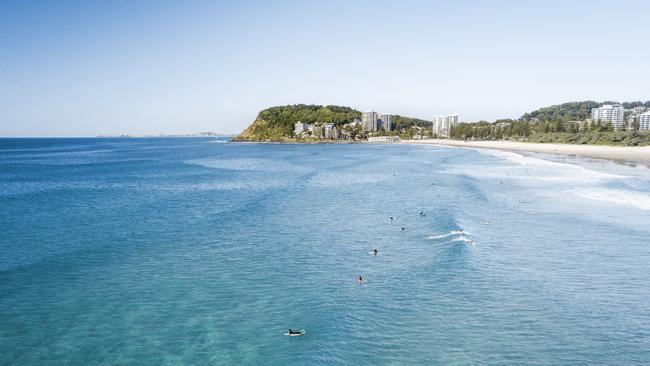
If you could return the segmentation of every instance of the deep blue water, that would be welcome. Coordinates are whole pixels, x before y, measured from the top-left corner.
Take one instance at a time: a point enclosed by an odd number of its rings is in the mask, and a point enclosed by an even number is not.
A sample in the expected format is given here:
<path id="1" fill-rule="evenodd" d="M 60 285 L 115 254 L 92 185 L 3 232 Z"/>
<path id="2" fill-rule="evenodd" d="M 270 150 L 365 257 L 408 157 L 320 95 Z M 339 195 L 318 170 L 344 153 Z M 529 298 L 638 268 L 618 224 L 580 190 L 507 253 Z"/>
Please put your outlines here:
<path id="1" fill-rule="evenodd" d="M 648 169 L 592 160 L 409 145 L 291 145 L 235 144 L 213 139 L 0 139 L 0 365 L 402 365 L 646 365 L 650 363 L 650 175 Z M 307 330 L 304 337 L 284 337 L 288 327 Z M 368 280 L 362 285 L 354 280 L 359 273 Z M 381 251 L 377 257 L 369 253 L 375 247 Z"/>

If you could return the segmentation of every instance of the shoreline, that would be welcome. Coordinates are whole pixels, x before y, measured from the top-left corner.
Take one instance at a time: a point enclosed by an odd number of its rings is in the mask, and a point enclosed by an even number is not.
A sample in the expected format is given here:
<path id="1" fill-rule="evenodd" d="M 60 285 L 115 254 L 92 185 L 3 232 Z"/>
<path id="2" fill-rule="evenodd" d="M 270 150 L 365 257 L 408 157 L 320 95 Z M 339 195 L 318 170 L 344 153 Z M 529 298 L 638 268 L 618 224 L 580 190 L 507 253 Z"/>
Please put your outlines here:
<path id="1" fill-rule="evenodd" d="M 542 143 L 516 142 L 510 141 L 469 141 L 437 139 L 429 139 L 427 140 L 404 140 L 400 143 L 446 146 L 466 148 L 483 148 L 507 151 L 529 152 L 570 156 L 576 156 L 609 160 L 621 163 L 637 163 L 650 167 L 650 146 L 645 146 L 641 147 L 635 146 L 626 147 L 620 146 L 596 145 L 585 145 Z"/>

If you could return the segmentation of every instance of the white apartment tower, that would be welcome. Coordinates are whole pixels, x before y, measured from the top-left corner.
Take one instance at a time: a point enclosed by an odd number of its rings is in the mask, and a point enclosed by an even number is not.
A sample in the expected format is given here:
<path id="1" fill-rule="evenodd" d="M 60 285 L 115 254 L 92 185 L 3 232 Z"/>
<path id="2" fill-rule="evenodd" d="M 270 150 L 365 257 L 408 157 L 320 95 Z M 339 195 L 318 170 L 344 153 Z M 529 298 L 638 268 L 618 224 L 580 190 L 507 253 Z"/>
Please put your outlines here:
<path id="1" fill-rule="evenodd" d="M 379 120 L 381 123 L 382 128 L 386 131 L 391 131 L 392 129 L 392 116 L 387 114 L 383 114 L 379 115 Z"/>
<path id="2" fill-rule="evenodd" d="M 615 130 L 621 130 L 624 126 L 624 107 L 620 105 L 604 105 L 601 107 L 592 109 L 592 120 L 595 122 L 607 123 L 611 123 Z"/>
<path id="3" fill-rule="evenodd" d="M 378 116 L 377 112 L 371 111 L 366 111 L 362 113 L 362 127 L 365 131 L 376 132 L 378 129 Z"/>
<path id="4" fill-rule="evenodd" d="M 649 111 L 639 115 L 639 130 L 648 131 L 650 131 L 650 111 Z"/>
<path id="5" fill-rule="evenodd" d="M 448 137 L 450 132 L 451 128 L 457 124 L 458 124 L 458 113 L 453 115 L 443 116 L 434 117 L 433 122 L 433 133 L 436 135 Z"/>

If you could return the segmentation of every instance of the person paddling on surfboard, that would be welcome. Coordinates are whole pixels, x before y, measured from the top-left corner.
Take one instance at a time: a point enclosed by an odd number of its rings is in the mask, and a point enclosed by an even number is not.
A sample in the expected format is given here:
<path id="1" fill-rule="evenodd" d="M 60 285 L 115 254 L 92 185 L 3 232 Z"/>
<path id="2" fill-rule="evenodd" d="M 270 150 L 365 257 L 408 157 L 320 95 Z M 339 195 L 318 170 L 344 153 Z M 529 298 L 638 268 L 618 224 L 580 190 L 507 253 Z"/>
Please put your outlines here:
<path id="1" fill-rule="evenodd" d="M 289 328 L 288 330 L 288 334 L 291 335 L 295 335 L 302 334 L 302 332 L 300 331 L 295 331 Z"/>

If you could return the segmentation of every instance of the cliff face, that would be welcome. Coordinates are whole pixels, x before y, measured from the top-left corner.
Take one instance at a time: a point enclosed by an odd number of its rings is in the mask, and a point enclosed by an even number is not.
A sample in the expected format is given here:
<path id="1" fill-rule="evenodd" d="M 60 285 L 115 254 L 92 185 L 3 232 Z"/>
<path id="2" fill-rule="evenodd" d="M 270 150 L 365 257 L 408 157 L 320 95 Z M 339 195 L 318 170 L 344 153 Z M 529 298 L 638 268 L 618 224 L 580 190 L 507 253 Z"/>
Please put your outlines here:
<path id="1" fill-rule="evenodd" d="M 284 128 L 281 126 L 272 126 L 269 122 L 259 117 L 247 128 L 238 135 L 233 138 L 233 141 L 262 141 L 277 142 L 284 141 L 290 138 L 293 127 L 290 129 Z"/>
<path id="2" fill-rule="evenodd" d="M 273 142 L 291 140 L 295 122 L 314 123 L 332 123 L 336 125 L 343 125 L 361 117 L 361 113 L 349 107 L 327 105 L 329 106 L 300 104 L 298 105 L 292 105 L 271 107 L 260 112 L 253 123 L 232 140 L 235 141 L 269 141 Z"/>

